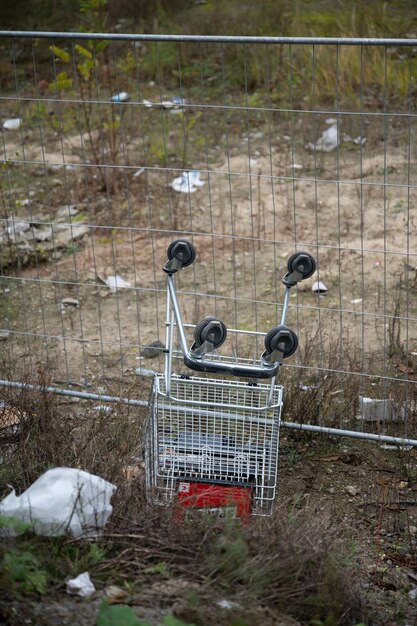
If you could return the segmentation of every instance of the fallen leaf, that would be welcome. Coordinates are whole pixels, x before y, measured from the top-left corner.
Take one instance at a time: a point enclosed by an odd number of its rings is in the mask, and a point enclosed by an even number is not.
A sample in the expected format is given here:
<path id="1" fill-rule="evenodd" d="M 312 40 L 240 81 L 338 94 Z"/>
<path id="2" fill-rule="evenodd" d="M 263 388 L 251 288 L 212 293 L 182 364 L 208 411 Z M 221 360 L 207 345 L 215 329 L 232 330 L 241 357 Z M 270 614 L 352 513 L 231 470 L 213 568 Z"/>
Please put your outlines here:
<path id="1" fill-rule="evenodd" d="M 128 598 L 128 595 L 127 591 L 115 585 L 111 585 L 105 589 L 106 600 L 109 605 L 116 604 L 125 604 Z"/>
<path id="2" fill-rule="evenodd" d="M 329 454 L 331 455 L 326 455 L 312 458 L 311 460 L 313 461 L 332 462 L 337 461 L 340 459 L 340 455 L 338 454 Z"/>
<path id="3" fill-rule="evenodd" d="M 413 367 L 410 367 L 405 364 L 401 362 L 399 362 L 397 366 L 399 370 L 403 373 L 410 374 L 414 374 L 414 370 Z"/>

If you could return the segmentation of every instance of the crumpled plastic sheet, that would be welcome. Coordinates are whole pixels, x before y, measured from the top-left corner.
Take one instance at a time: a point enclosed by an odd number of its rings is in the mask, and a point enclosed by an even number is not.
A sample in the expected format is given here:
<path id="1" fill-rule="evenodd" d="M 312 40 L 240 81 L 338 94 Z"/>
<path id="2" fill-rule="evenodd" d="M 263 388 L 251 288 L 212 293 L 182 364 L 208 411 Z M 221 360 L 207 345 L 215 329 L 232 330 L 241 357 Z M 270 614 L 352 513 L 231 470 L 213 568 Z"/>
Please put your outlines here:
<path id="1" fill-rule="evenodd" d="M 109 287 L 111 291 L 116 292 L 118 288 L 119 289 L 128 288 L 132 287 L 131 283 L 127 281 L 124 280 L 121 276 L 117 275 L 115 276 L 108 276 L 105 280 L 106 283 L 108 287 Z"/>
<path id="2" fill-rule="evenodd" d="M 340 143 L 338 130 L 337 125 L 333 125 L 328 128 L 324 130 L 321 136 L 315 144 L 309 143 L 307 146 L 307 148 L 314 151 L 323 152 L 330 152 L 336 149 Z"/>
<path id="3" fill-rule="evenodd" d="M 128 102 L 130 99 L 130 94 L 127 92 L 123 91 L 111 97 L 111 101 L 115 103 L 119 103 Z"/>
<path id="4" fill-rule="evenodd" d="M 11 118 L 6 120 L 5 120 L 3 124 L 3 129 L 11 131 L 12 130 L 17 130 L 21 127 L 22 123 L 22 119 L 20 118 Z"/>
<path id="5" fill-rule="evenodd" d="M 66 590 L 68 594 L 73 595 L 77 595 L 81 597 L 87 597 L 95 593 L 96 590 L 94 585 L 91 580 L 90 576 L 88 572 L 83 572 L 75 578 L 71 579 L 66 582 Z"/>
<path id="6" fill-rule="evenodd" d="M 201 172 L 197 171 L 190 171 L 186 172 L 183 172 L 181 176 L 174 179 L 171 184 L 172 188 L 176 191 L 182 193 L 194 193 L 197 189 L 206 183 L 200 179 Z"/>
<path id="7" fill-rule="evenodd" d="M 75 537 L 84 537 L 94 535 L 105 526 L 112 511 L 110 500 L 117 488 L 102 478 L 82 470 L 72 468 L 58 467 L 49 470 L 43 474 L 25 491 L 17 497 L 14 488 L 0 503 L 0 516 L 16 518 L 23 522 L 30 524 L 31 528 L 36 534 L 48 536 L 58 536 L 68 533 Z"/>

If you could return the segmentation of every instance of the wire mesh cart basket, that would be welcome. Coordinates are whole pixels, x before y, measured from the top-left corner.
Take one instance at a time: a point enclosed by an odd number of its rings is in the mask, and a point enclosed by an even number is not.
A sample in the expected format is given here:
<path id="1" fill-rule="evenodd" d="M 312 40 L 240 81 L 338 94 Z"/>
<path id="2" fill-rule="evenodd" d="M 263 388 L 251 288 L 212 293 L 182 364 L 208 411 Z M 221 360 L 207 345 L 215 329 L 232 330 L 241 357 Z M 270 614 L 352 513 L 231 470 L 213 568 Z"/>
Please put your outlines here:
<path id="1" fill-rule="evenodd" d="M 283 387 L 275 383 L 282 360 L 294 353 L 298 345 L 297 335 L 285 325 L 291 287 L 314 273 L 316 265 L 313 257 L 307 252 L 296 252 L 287 260 L 288 272 L 284 277 L 285 293 L 281 323 L 266 333 L 264 340 L 265 350 L 256 362 L 219 355 L 218 349 L 226 341 L 227 329 L 223 322 L 212 316 L 206 317 L 195 326 L 193 344 L 189 348 L 176 292 L 175 273 L 194 263 L 196 254 L 193 244 L 185 238 L 172 242 L 168 249 L 168 260 L 164 267 L 167 277 L 167 301 L 165 367 L 164 374 L 155 374 L 150 397 L 150 410 L 145 436 L 145 460 L 148 497 L 159 504 L 175 503 L 181 512 L 191 508 L 246 518 L 252 515 L 271 515 L 276 492 L 280 419 L 283 400 Z M 186 376 L 172 373 L 175 329 L 179 336 L 180 353 L 187 367 L 206 376 Z M 232 379 L 207 376 L 207 374 L 229 375 Z"/>

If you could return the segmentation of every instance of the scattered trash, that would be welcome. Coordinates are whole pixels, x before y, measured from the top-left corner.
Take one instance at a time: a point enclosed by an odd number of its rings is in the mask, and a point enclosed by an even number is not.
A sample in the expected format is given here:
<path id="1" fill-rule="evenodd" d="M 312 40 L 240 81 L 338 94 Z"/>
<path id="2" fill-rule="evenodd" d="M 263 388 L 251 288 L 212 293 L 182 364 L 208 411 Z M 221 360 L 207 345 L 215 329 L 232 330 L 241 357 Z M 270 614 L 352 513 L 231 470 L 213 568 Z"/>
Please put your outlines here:
<path id="1" fill-rule="evenodd" d="M 356 487 L 351 485 L 349 485 L 345 487 L 345 489 L 346 493 L 351 496 L 354 496 L 358 495 L 359 491 L 360 490 Z"/>
<path id="2" fill-rule="evenodd" d="M 320 281 L 316 282 L 312 285 L 312 292 L 318 294 L 323 294 L 327 292 L 329 290 L 328 289 L 324 283 Z"/>
<path id="3" fill-rule="evenodd" d="M 171 113 L 175 114 L 176 113 L 182 113 L 186 110 L 182 107 L 187 103 L 185 99 L 178 96 L 175 96 L 171 98 L 171 102 L 173 103 L 174 107 L 171 111 Z"/>
<path id="4" fill-rule="evenodd" d="M 241 606 L 239 603 L 225 599 L 221 599 L 216 602 L 217 606 L 223 609 L 230 610 L 241 608 Z"/>
<path id="5" fill-rule="evenodd" d="M 340 141 L 337 122 L 336 118 L 328 118 L 325 123 L 331 126 L 324 130 L 321 136 L 315 144 L 309 142 L 306 147 L 310 150 L 320 152 L 330 152 L 336 149 L 340 145 Z M 345 143 L 351 143 L 362 146 L 367 142 L 367 138 L 363 136 L 359 136 L 353 139 L 348 133 L 342 133 L 342 141 Z"/>
<path id="6" fill-rule="evenodd" d="M 414 587 L 408 592 L 408 596 L 410 600 L 416 600 L 417 598 L 417 587 Z"/>
<path id="7" fill-rule="evenodd" d="M 20 118 L 12 118 L 5 120 L 3 124 L 3 129 L 10 131 L 17 130 L 21 127 L 22 123 L 22 119 Z"/>
<path id="8" fill-rule="evenodd" d="M 145 346 L 141 352 L 141 356 L 147 358 L 153 358 L 158 356 L 161 354 L 165 347 L 163 343 L 159 340 L 157 340 Z"/>
<path id="9" fill-rule="evenodd" d="M 17 220 L 13 217 L 9 217 L 6 222 L 6 233 L 11 239 L 15 239 L 19 235 L 26 232 L 30 229 L 30 222 L 23 220 Z"/>
<path id="10" fill-rule="evenodd" d="M 75 578 L 71 579 L 66 582 L 66 590 L 68 594 L 73 595 L 77 595 L 81 597 L 87 597 L 95 593 L 96 590 L 88 572 L 84 572 Z"/>
<path id="11" fill-rule="evenodd" d="M 48 536 L 58 536 L 69 532 L 74 537 L 86 537 L 96 534 L 97 530 L 104 527 L 112 511 L 110 501 L 111 497 L 116 490 L 116 486 L 99 477 L 79 469 L 61 467 L 51 469 L 43 474 L 25 491 L 17 497 L 14 488 L 0 503 L 0 516 L 13 517 L 31 524 L 32 529 L 36 534 Z"/>
<path id="12" fill-rule="evenodd" d="M 367 139 L 367 138 L 363 136 L 359 136 L 354 139 L 352 139 L 352 142 L 356 145 L 362 145 L 362 146 L 366 143 Z"/>
<path id="13" fill-rule="evenodd" d="M 183 107 L 186 103 L 185 99 L 178 96 L 173 96 L 172 98 L 158 102 L 152 102 L 146 99 L 142 100 L 142 104 L 147 108 L 160 107 L 167 109 L 171 111 L 171 113 L 181 113 L 185 111 Z"/>
<path id="14" fill-rule="evenodd" d="M 174 179 L 171 184 L 172 187 L 175 191 L 183 193 L 194 193 L 197 189 L 197 188 L 202 186 L 206 183 L 200 179 L 200 171 L 190 171 L 188 172 L 184 172 L 181 176 Z"/>
<path id="15" fill-rule="evenodd" d="M 101 412 L 109 413 L 113 410 L 111 406 L 107 405 L 97 405 L 93 407 L 93 411 L 94 410 Z"/>
<path id="16" fill-rule="evenodd" d="M 104 280 L 105 284 L 109 287 L 112 292 L 116 292 L 118 288 L 119 289 L 127 288 L 131 288 L 133 286 L 129 282 L 124 280 L 121 276 L 117 275 L 115 276 L 109 276 Z"/>
<path id="17" fill-rule="evenodd" d="M 63 308 L 68 305 L 69 306 L 79 307 L 80 303 L 79 300 L 78 300 L 74 298 L 65 298 L 61 301 L 61 305 L 63 305 L 62 309 Z"/>
<path id="18" fill-rule="evenodd" d="M 254 167 L 256 166 L 258 162 L 257 159 L 249 159 L 249 165 L 250 167 Z"/>
<path id="19" fill-rule="evenodd" d="M 383 450 L 389 450 L 396 451 L 400 450 L 403 451 L 408 451 L 412 450 L 414 446 L 402 446 L 390 444 L 382 444 L 378 447 Z"/>
<path id="20" fill-rule="evenodd" d="M 337 125 L 331 125 L 328 129 L 324 130 L 321 136 L 314 145 L 311 143 L 307 144 L 307 148 L 314 151 L 319 152 L 330 152 L 336 149 L 339 145 L 339 135 Z"/>
<path id="21" fill-rule="evenodd" d="M 104 593 L 106 600 L 107 604 L 111 605 L 114 604 L 123 604 L 127 602 L 128 596 L 128 592 L 125 590 L 115 585 L 111 585 L 105 588 Z"/>
<path id="22" fill-rule="evenodd" d="M 156 373 L 154 370 L 140 367 L 139 367 L 135 369 L 135 374 L 139 376 L 149 377 L 153 377 Z M 160 354 L 160 351 L 158 351 L 158 354 Z"/>
<path id="23" fill-rule="evenodd" d="M 359 417 L 365 421 L 373 422 L 376 421 L 400 421 L 404 419 L 405 413 L 404 407 L 398 407 L 391 400 L 385 399 L 375 399 L 359 395 Z"/>
<path id="24" fill-rule="evenodd" d="M 145 168 L 143 167 L 139 169 L 133 174 L 134 177 L 138 177 L 142 175 L 145 171 Z"/>
<path id="25" fill-rule="evenodd" d="M 182 98 L 178 96 L 173 96 L 170 100 L 166 100 L 161 102 L 162 107 L 167 109 L 171 109 L 173 113 L 174 112 L 184 112 L 183 105 L 187 102 Z"/>
<path id="26" fill-rule="evenodd" d="M 111 101 L 115 103 L 121 103 L 130 101 L 130 94 L 124 91 L 123 91 L 111 97 Z"/>
<path id="27" fill-rule="evenodd" d="M 6 329 L 0 329 L 0 341 L 3 341 L 9 338 L 10 334 L 10 330 Z"/>
<path id="28" fill-rule="evenodd" d="M 74 216 L 76 216 L 79 212 L 79 211 L 76 204 L 71 204 L 73 205 L 63 205 L 57 208 L 56 211 L 56 215 L 58 218 L 69 219 Z"/>
<path id="29" fill-rule="evenodd" d="M 76 240 L 80 239 L 90 232 L 90 226 L 80 220 L 75 223 L 71 223 L 71 215 L 79 212 L 74 208 L 62 207 L 58 210 L 54 220 L 48 219 L 41 215 L 32 215 L 26 220 L 9 217 L 0 224 L 0 263 L 4 268 L 17 262 L 23 266 L 34 261 L 38 262 L 47 259 L 56 254 L 58 250 L 73 245 Z M 40 247 L 37 242 L 43 242 Z"/>
<path id="30" fill-rule="evenodd" d="M 351 300 L 351 304 L 359 304 L 363 302 L 363 299 L 362 298 L 359 298 Z"/>
<path id="31" fill-rule="evenodd" d="M 299 171 L 303 170 L 303 165 L 295 163 L 292 164 L 292 168 L 293 170 L 297 170 Z"/>
<path id="32" fill-rule="evenodd" d="M 300 384 L 300 386 L 299 386 L 302 391 L 311 391 L 316 390 L 320 388 L 320 385 L 318 384 L 314 385 L 310 385 Z"/>

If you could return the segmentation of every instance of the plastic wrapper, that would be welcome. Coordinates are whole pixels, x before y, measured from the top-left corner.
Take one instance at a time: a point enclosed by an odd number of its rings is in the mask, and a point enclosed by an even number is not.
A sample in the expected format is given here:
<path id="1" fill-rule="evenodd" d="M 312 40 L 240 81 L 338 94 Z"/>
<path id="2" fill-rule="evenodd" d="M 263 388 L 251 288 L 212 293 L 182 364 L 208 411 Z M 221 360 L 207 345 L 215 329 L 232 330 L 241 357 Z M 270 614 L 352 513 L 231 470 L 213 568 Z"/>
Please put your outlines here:
<path id="1" fill-rule="evenodd" d="M 18 497 L 13 489 L 0 503 L 0 516 L 12 517 L 29 524 L 35 533 L 48 536 L 56 536 L 68 533 L 75 537 L 82 537 L 94 535 L 105 526 L 113 508 L 110 503 L 111 497 L 116 490 L 116 486 L 99 477 L 82 470 L 62 467 L 49 470 L 42 475 L 25 491 Z"/>

